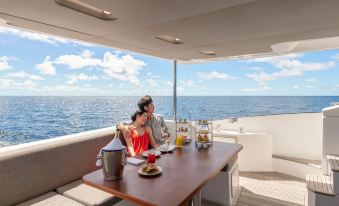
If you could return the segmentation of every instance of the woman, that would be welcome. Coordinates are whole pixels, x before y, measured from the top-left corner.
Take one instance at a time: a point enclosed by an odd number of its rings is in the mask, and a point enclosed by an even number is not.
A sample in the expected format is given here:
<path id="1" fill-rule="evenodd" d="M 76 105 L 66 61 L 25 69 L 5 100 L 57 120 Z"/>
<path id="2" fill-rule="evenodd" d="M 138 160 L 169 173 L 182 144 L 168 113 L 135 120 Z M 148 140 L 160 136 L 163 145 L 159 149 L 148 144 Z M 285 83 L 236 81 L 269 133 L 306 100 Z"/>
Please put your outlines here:
<path id="1" fill-rule="evenodd" d="M 159 145 L 157 145 L 153 136 L 152 131 L 150 127 L 145 126 L 145 122 L 147 121 L 147 113 L 144 111 L 138 110 L 131 116 L 133 124 L 129 128 L 131 133 L 130 137 L 125 137 L 126 142 L 128 150 L 131 156 L 139 155 L 143 152 L 148 150 L 148 146 L 151 145 L 152 147 L 156 147 Z"/>

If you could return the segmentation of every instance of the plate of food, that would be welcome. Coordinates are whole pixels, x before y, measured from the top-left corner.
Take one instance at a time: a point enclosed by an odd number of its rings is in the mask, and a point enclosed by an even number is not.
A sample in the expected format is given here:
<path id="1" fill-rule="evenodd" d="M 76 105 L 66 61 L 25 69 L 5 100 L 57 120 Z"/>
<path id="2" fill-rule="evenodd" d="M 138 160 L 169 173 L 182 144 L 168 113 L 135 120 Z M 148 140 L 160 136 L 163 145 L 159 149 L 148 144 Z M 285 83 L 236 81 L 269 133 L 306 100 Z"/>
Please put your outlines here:
<path id="1" fill-rule="evenodd" d="M 161 152 L 156 150 L 150 150 L 142 152 L 142 154 L 141 155 L 146 158 L 147 158 L 149 153 L 154 153 L 156 157 L 157 157 L 161 155 Z"/>
<path id="2" fill-rule="evenodd" d="M 171 152 L 175 149 L 176 149 L 177 146 L 175 145 L 169 145 L 167 149 L 167 145 L 165 144 L 161 145 L 156 149 L 161 152 L 163 152 L 161 153 Z"/>
<path id="3" fill-rule="evenodd" d="M 142 175 L 143 176 L 154 176 L 162 173 L 162 168 L 159 166 L 157 166 L 153 164 L 146 164 L 144 165 L 138 169 L 138 174 Z"/>

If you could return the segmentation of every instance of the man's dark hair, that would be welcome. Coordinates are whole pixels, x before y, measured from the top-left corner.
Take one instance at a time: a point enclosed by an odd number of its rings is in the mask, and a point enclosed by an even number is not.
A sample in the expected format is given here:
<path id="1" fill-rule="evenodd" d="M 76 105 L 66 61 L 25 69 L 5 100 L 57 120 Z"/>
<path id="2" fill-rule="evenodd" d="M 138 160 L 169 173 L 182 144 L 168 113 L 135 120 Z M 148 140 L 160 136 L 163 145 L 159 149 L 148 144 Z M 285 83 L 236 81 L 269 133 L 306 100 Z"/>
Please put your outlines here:
<path id="1" fill-rule="evenodd" d="M 145 111 L 145 108 L 143 107 L 147 107 L 149 104 L 153 103 L 153 101 L 151 97 L 152 96 L 146 95 L 140 99 L 138 103 L 138 106 L 140 110 Z"/>

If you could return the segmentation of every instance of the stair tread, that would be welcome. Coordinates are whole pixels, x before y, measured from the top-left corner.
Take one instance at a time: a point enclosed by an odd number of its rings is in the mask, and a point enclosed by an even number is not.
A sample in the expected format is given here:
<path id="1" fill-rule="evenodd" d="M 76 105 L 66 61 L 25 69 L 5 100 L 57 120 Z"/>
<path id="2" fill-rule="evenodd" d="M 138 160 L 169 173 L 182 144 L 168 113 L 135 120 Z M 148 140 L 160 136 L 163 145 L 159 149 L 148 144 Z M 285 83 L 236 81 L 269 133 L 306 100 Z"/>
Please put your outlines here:
<path id="1" fill-rule="evenodd" d="M 307 187 L 308 189 L 314 192 L 323 194 L 328 195 L 334 196 L 333 187 L 331 183 L 330 182 L 330 178 L 329 176 L 321 175 L 307 175 L 306 177 L 306 181 Z"/>
<path id="2" fill-rule="evenodd" d="M 328 155 L 327 154 L 327 158 L 332 171 L 339 172 L 339 158 L 338 156 Z"/>

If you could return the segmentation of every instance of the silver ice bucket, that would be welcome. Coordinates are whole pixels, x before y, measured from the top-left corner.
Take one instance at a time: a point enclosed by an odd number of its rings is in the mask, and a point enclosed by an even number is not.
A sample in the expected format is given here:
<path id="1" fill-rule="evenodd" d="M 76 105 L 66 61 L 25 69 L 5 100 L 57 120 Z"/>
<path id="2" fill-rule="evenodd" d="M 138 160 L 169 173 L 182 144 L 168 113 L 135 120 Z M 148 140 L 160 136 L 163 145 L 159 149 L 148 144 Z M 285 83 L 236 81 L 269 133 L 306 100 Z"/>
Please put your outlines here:
<path id="1" fill-rule="evenodd" d="M 126 148 L 124 148 L 120 150 L 107 150 L 103 149 L 101 152 L 101 155 L 98 156 L 98 159 L 101 159 L 103 168 L 104 179 L 110 181 L 121 179 L 123 175 L 124 166 L 125 166 L 127 162 L 126 153 Z"/>

